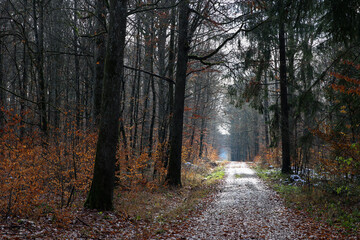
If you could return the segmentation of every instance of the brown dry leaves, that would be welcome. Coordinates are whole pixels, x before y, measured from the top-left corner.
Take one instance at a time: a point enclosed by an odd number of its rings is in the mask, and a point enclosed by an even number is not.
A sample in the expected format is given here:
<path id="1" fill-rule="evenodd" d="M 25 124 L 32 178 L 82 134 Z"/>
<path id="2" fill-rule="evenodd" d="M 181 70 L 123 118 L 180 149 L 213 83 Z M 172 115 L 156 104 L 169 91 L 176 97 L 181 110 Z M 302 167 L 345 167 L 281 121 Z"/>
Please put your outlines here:
<path id="1" fill-rule="evenodd" d="M 0 235 L 5 239 L 21 239 L 28 238 L 51 239 L 173 239 L 309 239 L 359 239 L 360 235 L 354 236 L 345 235 L 341 229 L 332 228 L 327 225 L 314 220 L 304 213 L 291 210 L 285 207 L 281 198 L 256 177 L 253 171 L 249 169 L 245 163 L 232 163 L 227 168 L 227 177 L 217 193 L 207 197 L 191 211 L 181 213 L 170 220 L 164 221 L 156 221 L 149 219 L 137 219 L 127 214 L 81 210 L 72 213 L 71 220 L 67 226 L 56 225 L 52 219 L 41 219 L 35 222 L 25 220 L 17 221 L 8 219 L 0 224 Z M 166 200 L 168 205 L 178 204 L 182 201 L 179 197 L 170 198 Z"/>

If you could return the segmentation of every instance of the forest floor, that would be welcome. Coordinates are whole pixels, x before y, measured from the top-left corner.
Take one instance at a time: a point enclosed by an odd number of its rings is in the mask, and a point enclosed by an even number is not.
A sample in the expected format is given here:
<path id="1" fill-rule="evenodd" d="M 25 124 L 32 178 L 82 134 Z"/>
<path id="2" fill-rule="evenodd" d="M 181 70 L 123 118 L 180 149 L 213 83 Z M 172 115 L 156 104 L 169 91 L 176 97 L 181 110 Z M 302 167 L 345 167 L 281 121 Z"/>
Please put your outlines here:
<path id="1" fill-rule="evenodd" d="M 194 216 L 189 219 L 181 226 L 176 226 L 176 231 L 170 229 L 161 236 L 154 236 L 154 239 L 272 239 L 276 240 L 285 239 L 358 239 L 359 236 L 351 236 L 347 235 L 341 230 L 316 221 L 311 218 L 305 213 L 286 208 L 283 201 L 276 192 L 269 187 L 261 180 L 257 176 L 254 170 L 250 169 L 247 163 L 241 162 L 230 162 L 226 168 L 226 178 L 214 200 L 207 207 L 199 216 Z"/>
<path id="2" fill-rule="evenodd" d="M 278 194 L 257 177 L 255 172 L 249 168 L 249 164 L 241 162 L 230 162 L 225 169 L 225 179 L 218 185 L 216 190 L 205 191 L 188 188 L 184 188 L 180 190 L 168 190 L 161 193 L 157 196 L 158 200 L 154 202 L 154 194 L 147 198 L 146 193 L 138 198 L 149 202 L 160 209 L 164 209 L 163 204 L 168 210 L 173 209 L 171 218 L 160 211 L 157 215 L 147 218 L 139 213 L 134 215 L 125 214 L 120 211 L 110 212 L 99 212 L 80 209 L 73 215 L 66 226 L 61 226 L 53 224 L 46 224 L 46 220 L 41 224 L 37 221 L 23 220 L 0 222 L 0 239 L 277 239 L 358 239 L 357 237 L 347 235 L 341 230 L 316 221 L 303 212 L 286 208 L 283 201 Z M 141 211 L 145 213 L 149 210 L 144 206 Z M 192 197 L 191 192 L 197 192 L 197 197 Z"/>

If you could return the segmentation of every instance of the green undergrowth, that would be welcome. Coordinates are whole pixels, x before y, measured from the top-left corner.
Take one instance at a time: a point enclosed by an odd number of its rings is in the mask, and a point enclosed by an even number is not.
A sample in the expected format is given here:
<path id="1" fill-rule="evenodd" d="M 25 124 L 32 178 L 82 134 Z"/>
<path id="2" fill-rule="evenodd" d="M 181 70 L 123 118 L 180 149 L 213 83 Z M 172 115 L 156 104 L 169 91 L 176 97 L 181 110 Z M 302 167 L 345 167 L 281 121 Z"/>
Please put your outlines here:
<path id="1" fill-rule="evenodd" d="M 131 219 L 137 221 L 142 221 L 153 222 L 161 224 L 181 219 L 185 219 L 191 212 L 195 210 L 201 201 L 217 191 L 219 184 L 224 177 L 225 173 L 224 168 L 225 163 L 221 163 L 216 168 L 205 171 L 188 171 L 184 173 L 182 181 L 183 185 L 181 188 L 172 188 L 160 187 L 155 190 L 151 190 L 146 189 L 135 191 L 119 191 L 116 198 L 116 207 L 117 211 L 127 215 Z"/>
<path id="2" fill-rule="evenodd" d="M 325 222 L 330 225 L 339 228 L 345 229 L 346 232 L 350 234 L 358 233 L 360 230 L 360 195 L 354 193 L 350 194 L 347 192 L 334 191 L 332 185 L 335 183 L 328 183 L 318 184 L 319 180 L 313 179 L 310 183 L 306 182 L 302 184 L 294 184 L 289 175 L 282 174 L 280 170 L 272 169 L 267 169 L 257 166 L 255 169 L 258 176 L 264 180 L 276 191 L 283 197 L 287 206 L 294 209 L 307 212 L 310 216 L 319 221 Z"/>
<path id="3" fill-rule="evenodd" d="M 224 178 L 225 174 L 224 166 L 218 166 L 209 174 L 205 177 L 205 184 L 209 185 L 216 183 L 220 180 Z"/>

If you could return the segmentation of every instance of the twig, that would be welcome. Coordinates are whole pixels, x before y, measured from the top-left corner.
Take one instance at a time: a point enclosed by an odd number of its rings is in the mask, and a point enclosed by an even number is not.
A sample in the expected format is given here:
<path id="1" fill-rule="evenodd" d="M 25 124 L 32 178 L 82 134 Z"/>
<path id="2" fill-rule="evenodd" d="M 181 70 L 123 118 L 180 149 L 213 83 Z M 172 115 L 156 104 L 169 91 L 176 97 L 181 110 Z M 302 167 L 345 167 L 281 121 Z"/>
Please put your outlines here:
<path id="1" fill-rule="evenodd" d="M 78 217 L 75 218 L 83 224 L 89 227 L 93 227 L 91 226 L 82 220 Z M 96 231 L 96 228 L 95 229 Z"/>
<path id="2" fill-rule="evenodd" d="M 175 84 L 174 80 L 171 79 L 167 77 L 161 76 L 151 72 L 144 70 L 136 68 L 135 68 L 128 66 L 124 65 L 124 69 L 125 68 L 136 71 L 142 72 L 150 75 L 164 80 L 170 83 Z"/>

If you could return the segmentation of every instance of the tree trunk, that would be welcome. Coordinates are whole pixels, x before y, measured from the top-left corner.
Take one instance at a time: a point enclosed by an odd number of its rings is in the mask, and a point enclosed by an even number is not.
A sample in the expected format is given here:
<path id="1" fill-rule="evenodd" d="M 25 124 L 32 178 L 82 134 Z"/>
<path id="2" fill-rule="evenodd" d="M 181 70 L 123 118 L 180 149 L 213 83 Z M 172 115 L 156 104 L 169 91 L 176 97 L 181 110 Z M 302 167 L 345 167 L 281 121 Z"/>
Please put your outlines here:
<path id="1" fill-rule="evenodd" d="M 265 90 L 264 99 L 264 112 L 265 136 L 265 147 L 268 148 L 269 146 L 269 125 L 268 127 L 269 121 L 269 96 L 268 85 L 267 76 L 267 72 L 265 71 L 264 81 L 265 87 L 264 85 Z"/>
<path id="2" fill-rule="evenodd" d="M 130 126 L 134 128 L 133 133 L 130 138 L 131 148 L 132 154 L 136 148 L 137 144 L 138 119 L 139 100 L 140 88 L 141 72 L 136 71 L 134 77 L 133 81 L 131 98 L 130 103 L 130 111 L 131 117 L 130 122 Z M 140 21 L 138 18 L 137 22 L 138 30 L 137 28 L 136 41 L 136 45 L 135 50 L 136 54 L 135 63 L 135 69 L 139 68 L 141 60 L 141 48 L 140 44 L 141 40 L 140 35 Z"/>
<path id="3" fill-rule="evenodd" d="M 156 95 L 154 78 L 153 76 L 149 76 L 150 81 L 151 81 L 152 101 L 152 112 L 150 126 L 149 131 L 149 135 L 148 146 L 149 156 L 151 157 L 153 145 L 153 138 L 155 122 L 156 114 Z M 154 22 L 155 21 L 151 20 L 150 31 L 151 32 L 150 36 L 151 40 L 150 41 L 151 45 L 150 58 L 150 72 L 154 72 L 154 49 L 155 45 L 154 40 Z"/>
<path id="4" fill-rule="evenodd" d="M 153 136 L 155 123 L 156 113 L 156 95 L 154 79 L 153 78 L 151 83 L 152 95 L 152 105 L 153 103 L 152 110 L 152 114 L 150 127 L 149 140 L 149 155 L 151 158 L 152 153 L 153 143 Z"/>
<path id="5" fill-rule="evenodd" d="M 199 146 L 199 158 L 201 159 L 203 154 L 204 142 L 205 133 L 206 125 L 206 121 L 204 116 L 202 116 L 201 123 L 200 139 Z"/>
<path id="6" fill-rule="evenodd" d="M 288 174 L 286 173 L 291 173 L 290 150 L 290 146 L 289 123 L 289 109 L 287 95 L 287 90 L 286 67 L 286 53 L 285 44 L 284 21 L 284 11 L 282 1 L 280 1 L 279 8 L 279 17 L 280 15 L 279 24 L 279 43 L 280 65 L 280 88 L 281 110 L 281 128 L 282 150 L 282 172 Z"/>
<path id="7" fill-rule="evenodd" d="M 39 94 L 38 105 L 40 112 L 40 128 L 43 133 L 47 134 L 47 124 L 46 101 L 46 91 L 45 87 L 44 68 L 44 10 L 44 5 L 42 0 L 33 0 L 34 25 L 35 33 L 35 40 L 37 48 L 36 68 L 38 76 L 38 82 Z M 39 16 L 37 16 L 36 9 L 37 4 L 39 8 Z M 35 3 L 38 2 L 38 4 Z"/>
<path id="8" fill-rule="evenodd" d="M 0 37 L 0 87 L 3 87 L 4 85 L 4 81 L 3 64 L 3 59 L 2 46 L 2 42 Z M 1 90 L 0 88 L 0 107 L 4 107 L 5 101 L 4 102 L 5 96 L 4 98 L 5 93 L 2 88 Z M 4 116 L 3 111 L 0 110 L 0 130 L 3 126 L 4 122 Z"/>
<path id="9" fill-rule="evenodd" d="M 116 153 L 118 144 L 120 108 L 121 94 L 120 94 L 123 75 L 124 53 L 126 30 L 127 6 L 127 0 L 112 0 L 110 4 L 110 21 L 108 41 L 104 75 L 104 86 L 102 100 L 101 116 L 95 163 L 93 180 L 89 194 L 85 203 L 85 207 L 92 209 L 105 210 L 113 210 L 113 194 L 115 178 L 115 173 Z"/>
<path id="10" fill-rule="evenodd" d="M 157 104 L 158 106 L 159 125 L 158 130 L 158 134 L 159 144 L 163 144 L 166 138 L 167 132 L 167 117 L 166 110 L 168 103 L 166 100 L 166 90 L 165 92 L 166 87 L 163 80 L 158 82 L 159 95 Z M 171 19 L 167 17 L 168 18 L 160 18 L 159 22 L 160 28 L 158 35 L 158 48 L 159 70 L 159 75 L 165 77 L 166 73 L 166 65 L 165 61 L 166 51 L 166 39 L 167 37 L 166 32 L 168 28 L 167 21 Z M 166 11 L 162 13 L 168 13 Z"/>
<path id="11" fill-rule="evenodd" d="M 176 8 L 173 8 L 171 12 L 170 29 L 169 55 L 168 58 L 168 67 L 167 69 L 169 78 L 172 79 L 174 78 L 175 55 L 175 35 L 176 13 Z M 169 82 L 168 87 L 168 103 L 166 111 L 167 117 L 167 123 L 168 133 L 169 131 L 168 137 L 165 141 L 168 139 L 171 139 L 172 134 L 171 132 L 173 115 L 174 97 L 174 86 L 173 84 Z M 170 143 L 169 140 L 165 147 L 164 148 L 164 154 L 162 158 L 162 164 L 164 168 L 168 168 L 168 159 L 170 147 Z M 171 2 L 172 6 L 175 2 L 174 0 Z M 165 137 L 166 138 L 166 134 Z"/>
<path id="12" fill-rule="evenodd" d="M 149 147 L 149 140 L 151 139 L 150 132 L 150 125 L 149 121 L 150 115 L 150 87 L 153 80 L 153 76 L 146 74 L 143 79 L 144 81 L 143 96 L 145 97 L 144 104 L 141 126 L 141 137 L 140 141 L 141 141 L 140 145 L 142 151 Z M 145 49 L 144 66 L 145 71 L 149 72 L 153 72 L 153 59 L 154 55 L 153 46 L 154 41 L 153 36 L 153 19 L 152 21 L 153 15 L 149 13 L 145 15 L 145 20 L 143 20 L 144 30 Z"/>
<path id="13" fill-rule="evenodd" d="M 78 0 L 74 0 L 74 26 L 73 31 L 74 37 L 73 41 L 74 47 L 74 61 L 75 71 L 74 75 L 76 87 L 76 125 L 77 129 L 80 129 L 81 112 L 81 103 L 80 82 L 80 66 L 78 52 L 78 35 L 77 30 L 78 20 L 77 9 L 78 5 L 77 4 Z"/>
<path id="14" fill-rule="evenodd" d="M 169 50 L 169 54 L 168 61 L 169 61 L 168 66 L 168 77 L 173 80 L 174 76 L 175 56 L 175 34 L 176 14 L 176 10 L 177 9 L 173 8 L 171 14 L 170 36 Z M 169 102 L 167 112 L 169 116 L 169 127 L 170 129 L 171 128 L 174 103 L 174 86 L 173 84 L 169 82 L 168 100 Z M 169 139 L 171 136 L 171 130 L 169 129 Z"/>
<path id="15" fill-rule="evenodd" d="M 104 68 L 106 49 L 105 45 L 106 45 L 105 33 L 106 31 L 106 9 L 105 0 L 97 0 L 96 7 L 96 34 L 100 34 L 96 38 L 96 54 L 95 65 L 96 63 L 95 71 L 95 75 L 94 98 L 94 119 L 97 126 L 100 122 L 101 102 L 102 92 L 104 72 Z"/>
<path id="16" fill-rule="evenodd" d="M 174 107 L 174 114 L 172 128 L 172 134 L 170 142 L 170 152 L 168 170 L 166 178 L 166 183 L 170 186 L 181 186 L 181 159 L 182 145 L 183 123 L 184 108 L 185 92 L 188 56 L 189 47 L 188 30 L 188 22 L 189 10 L 188 1 L 184 0 L 179 5 L 179 23 L 178 54 L 177 66 L 176 79 L 175 96 Z"/>

